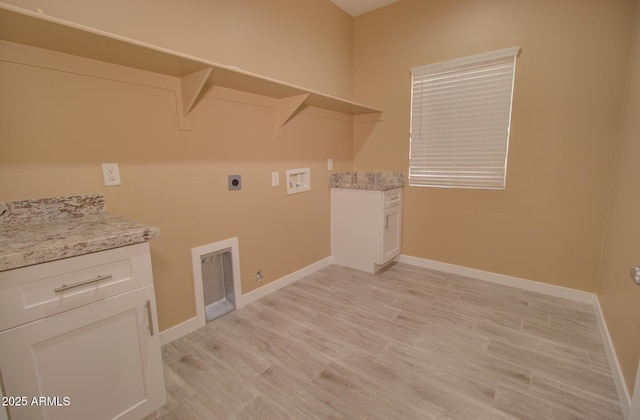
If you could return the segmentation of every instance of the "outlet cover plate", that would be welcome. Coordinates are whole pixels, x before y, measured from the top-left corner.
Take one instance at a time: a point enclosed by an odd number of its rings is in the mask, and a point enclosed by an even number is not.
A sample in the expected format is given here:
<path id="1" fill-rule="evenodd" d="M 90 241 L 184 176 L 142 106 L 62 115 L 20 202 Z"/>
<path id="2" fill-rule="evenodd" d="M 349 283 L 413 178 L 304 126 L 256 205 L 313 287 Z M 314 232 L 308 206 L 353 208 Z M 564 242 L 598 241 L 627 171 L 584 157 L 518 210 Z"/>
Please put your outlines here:
<path id="1" fill-rule="evenodd" d="M 102 168 L 104 183 L 105 186 L 112 186 L 121 185 L 121 181 L 119 172 L 119 168 L 117 163 L 103 163 Z"/>

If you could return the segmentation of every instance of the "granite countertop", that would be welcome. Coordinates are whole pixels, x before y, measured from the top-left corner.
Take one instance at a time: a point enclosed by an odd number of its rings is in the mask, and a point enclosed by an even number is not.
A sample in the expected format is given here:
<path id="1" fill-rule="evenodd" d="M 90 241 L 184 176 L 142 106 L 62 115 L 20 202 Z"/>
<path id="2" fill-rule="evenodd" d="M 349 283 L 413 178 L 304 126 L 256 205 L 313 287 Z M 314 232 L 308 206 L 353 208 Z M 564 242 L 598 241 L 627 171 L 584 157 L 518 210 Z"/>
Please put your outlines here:
<path id="1" fill-rule="evenodd" d="M 347 172 L 332 173 L 329 177 L 329 187 L 332 188 L 358 189 L 373 190 L 379 190 L 383 191 L 398 188 L 404 187 L 404 174 L 400 172 L 359 171 Z"/>
<path id="2" fill-rule="evenodd" d="M 30 200 L 0 202 L 0 271 L 91 253 L 113 248 L 144 242 L 159 236 L 159 228 L 105 213 L 103 194 L 70 196 Z"/>

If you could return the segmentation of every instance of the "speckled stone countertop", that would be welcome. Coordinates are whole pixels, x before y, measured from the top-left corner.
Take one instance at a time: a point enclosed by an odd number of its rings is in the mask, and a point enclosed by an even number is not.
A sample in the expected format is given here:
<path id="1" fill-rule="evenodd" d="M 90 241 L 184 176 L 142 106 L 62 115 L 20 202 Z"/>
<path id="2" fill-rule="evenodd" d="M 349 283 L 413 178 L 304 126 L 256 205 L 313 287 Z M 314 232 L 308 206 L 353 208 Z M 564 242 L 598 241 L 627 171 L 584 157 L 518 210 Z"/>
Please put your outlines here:
<path id="1" fill-rule="evenodd" d="M 121 217 L 108 215 L 105 210 L 103 194 L 92 195 L 70 196 L 30 200 L 0 202 L 0 271 L 61 259 L 143 242 L 159 237 L 159 228 L 126 219 Z"/>
<path id="2" fill-rule="evenodd" d="M 383 191 L 396 188 L 400 188 L 404 186 L 404 174 L 400 172 L 386 172 L 364 171 L 358 171 L 354 172 L 342 172 L 329 174 L 329 188 L 360 189 L 373 190 L 381 190 Z"/>

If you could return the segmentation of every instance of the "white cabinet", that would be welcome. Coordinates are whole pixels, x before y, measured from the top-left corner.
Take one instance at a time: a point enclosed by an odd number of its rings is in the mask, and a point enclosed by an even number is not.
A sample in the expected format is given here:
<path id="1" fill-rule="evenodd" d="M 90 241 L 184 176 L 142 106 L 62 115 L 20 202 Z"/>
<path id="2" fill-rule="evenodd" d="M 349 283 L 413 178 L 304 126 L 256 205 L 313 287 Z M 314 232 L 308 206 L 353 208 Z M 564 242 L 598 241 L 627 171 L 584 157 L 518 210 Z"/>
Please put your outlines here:
<path id="1" fill-rule="evenodd" d="M 164 404 L 166 399 L 148 244 L 145 243 L 8 271 L 0 273 L 0 318 L 11 319 L 14 324 L 8 327 L 4 322 L 0 328 L 0 378 L 10 418 L 47 419 L 140 419 Z"/>
<path id="2" fill-rule="evenodd" d="M 384 191 L 374 190 L 331 188 L 332 243 L 332 253 L 334 263 L 368 272 L 374 272 L 400 254 L 401 234 L 402 188 L 398 188 Z"/>

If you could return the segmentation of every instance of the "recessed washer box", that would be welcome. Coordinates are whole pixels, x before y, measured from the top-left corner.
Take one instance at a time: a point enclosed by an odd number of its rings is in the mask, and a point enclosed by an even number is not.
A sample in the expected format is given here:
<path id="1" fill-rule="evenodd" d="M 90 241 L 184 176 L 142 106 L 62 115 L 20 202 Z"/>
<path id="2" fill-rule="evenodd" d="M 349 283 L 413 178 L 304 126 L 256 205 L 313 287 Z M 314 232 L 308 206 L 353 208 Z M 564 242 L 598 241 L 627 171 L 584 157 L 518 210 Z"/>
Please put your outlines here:
<path id="1" fill-rule="evenodd" d="M 310 190 L 310 168 L 301 168 L 299 169 L 286 170 L 287 192 L 288 195 L 294 194 Z"/>

